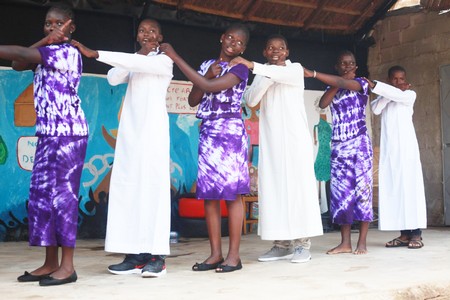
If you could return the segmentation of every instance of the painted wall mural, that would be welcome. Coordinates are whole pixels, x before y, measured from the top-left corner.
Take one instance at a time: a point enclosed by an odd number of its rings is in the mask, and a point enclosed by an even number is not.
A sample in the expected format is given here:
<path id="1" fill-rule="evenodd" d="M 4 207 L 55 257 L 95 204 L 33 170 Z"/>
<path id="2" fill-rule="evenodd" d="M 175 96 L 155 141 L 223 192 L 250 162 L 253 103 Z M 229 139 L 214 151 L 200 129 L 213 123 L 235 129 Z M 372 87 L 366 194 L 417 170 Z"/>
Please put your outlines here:
<path id="1" fill-rule="evenodd" d="M 27 240 L 28 235 L 27 214 L 27 201 L 31 171 L 37 139 L 34 135 L 35 131 L 33 120 L 32 72 L 16 72 L 8 68 L 1 68 L 0 73 L 0 175 L 0 241 L 10 241 Z M 86 157 L 81 182 L 79 198 L 79 238 L 103 238 L 105 234 L 107 215 L 109 182 L 114 159 L 114 151 L 121 106 L 127 85 L 110 86 L 104 76 L 91 75 L 85 74 L 81 80 L 79 92 L 89 125 L 90 132 Z M 191 192 L 195 185 L 197 170 L 197 155 L 199 120 L 195 116 L 196 108 L 190 108 L 186 101 L 192 83 L 183 81 L 173 81 L 168 90 L 167 107 L 169 113 L 171 144 L 170 154 L 171 158 L 171 187 L 173 202 L 179 195 Z M 242 112 L 249 135 L 250 155 L 252 159 L 250 164 L 257 172 L 258 134 L 258 111 L 244 106 Z M 314 102 L 322 92 L 306 91 L 308 120 L 312 131 L 319 118 L 319 114 L 314 107 Z M 172 206 L 176 211 L 176 202 Z"/>

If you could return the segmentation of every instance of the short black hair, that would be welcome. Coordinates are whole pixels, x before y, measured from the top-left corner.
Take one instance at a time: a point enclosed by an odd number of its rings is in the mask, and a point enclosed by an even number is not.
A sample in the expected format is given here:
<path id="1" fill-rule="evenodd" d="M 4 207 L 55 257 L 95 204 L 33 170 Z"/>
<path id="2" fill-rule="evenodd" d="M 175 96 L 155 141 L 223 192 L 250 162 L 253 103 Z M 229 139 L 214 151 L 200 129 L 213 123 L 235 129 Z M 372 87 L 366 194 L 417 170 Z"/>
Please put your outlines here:
<path id="1" fill-rule="evenodd" d="M 234 23 L 227 28 L 225 32 L 226 33 L 233 30 L 239 30 L 243 32 L 245 34 L 246 38 L 245 44 L 247 45 L 249 41 L 250 37 L 250 33 L 248 28 L 245 24 L 239 23 Z"/>
<path id="2" fill-rule="evenodd" d="M 145 18 L 140 19 L 139 24 L 138 22 L 138 27 L 139 27 L 141 23 L 145 21 L 149 21 L 155 23 L 155 24 L 158 28 L 159 29 L 159 33 L 162 34 L 162 29 L 161 25 L 157 20 L 150 18 L 145 17 Z"/>
<path id="3" fill-rule="evenodd" d="M 396 72 L 402 72 L 406 74 L 406 71 L 404 67 L 403 69 L 403 67 L 399 65 L 395 65 L 395 66 L 390 67 L 388 71 L 388 78 L 392 78 L 390 77 Z"/>
<path id="4" fill-rule="evenodd" d="M 62 13 L 72 20 L 72 24 L 76 23 L 75 22 L 75 15 L 73 9 L 68 5 L 64 3 L 53 3 L 48 10 L 48 12 L 53 11 L 57 11 Z"/>
<path id="5" fill-rule="evenodd" d="M 277 39 L 283 40 L 285 42 L 287 50 L 289 47 L 287 39 L 282 35 L 280 34 L 271 34 L 266 40 L 266 47 L 267 45 L 267 44 L 270 40 Z"/>
<path id="6" fill-rule="evenodd" d="M 355 55 L 350 50 L 344 49 L 346 50 L 341 50 L 338 54 L 336 62 L 340 62 L 338 61 L 344 56 L 353 56 L 351 57 L 355 58 Z"/>

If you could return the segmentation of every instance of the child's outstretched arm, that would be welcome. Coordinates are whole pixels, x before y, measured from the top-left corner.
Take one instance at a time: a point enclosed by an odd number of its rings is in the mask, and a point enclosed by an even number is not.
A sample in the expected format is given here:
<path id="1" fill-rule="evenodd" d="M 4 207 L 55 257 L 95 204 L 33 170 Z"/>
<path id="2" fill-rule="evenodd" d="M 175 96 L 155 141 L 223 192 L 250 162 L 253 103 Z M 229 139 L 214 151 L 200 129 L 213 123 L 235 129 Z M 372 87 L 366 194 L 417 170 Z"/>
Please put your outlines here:
<path id="1" fill-rule="evenodd" d="M 31 63 L 32 64 L 37 64 L 41 62 L 41 56 L 39 51 L 35 48 L 28 48 L 20 46 L 9 45 L 0 46 L 0 58 L 7 60 L 16 61 L 23 64 L 23 65 Z"/>
<path id="2" fill-rule="evenodd" d="M 99 57 L 98 51 L 90 49 L 81 43 L 76 40 L 72 39 L 71 44 L 79 50 L 81 54 L 88 58 L 95 58 L 95 59 Z"/>
<path id="3" fill-rule="evenodd" d="M 305 78 L 315 78 L 319 80 L 328 85 L 344 89 L 352 90 L 356 91 L 360 91 L 362 88 L 358 81 L 353 80 L 355 77 L 356 68 L 342 76 L 338 76 L 319 72 L 309 70 L 304 67 L 304 74 Z"/>
<path id="4" fill-rule="evenodd" d="M 170 44 L 164 43 L 160 45 L 160 50 L 162 51 L 174 61 L 187 78 L 205 92 L 216 92 L 220 91 L 225 90 L 239 83 L 242 80 L 233 74 L 228 73 L 223 76 L 217 78 L 209 79 L 200 75 L 200 74 L 186 63 L 175 51 Z"/>

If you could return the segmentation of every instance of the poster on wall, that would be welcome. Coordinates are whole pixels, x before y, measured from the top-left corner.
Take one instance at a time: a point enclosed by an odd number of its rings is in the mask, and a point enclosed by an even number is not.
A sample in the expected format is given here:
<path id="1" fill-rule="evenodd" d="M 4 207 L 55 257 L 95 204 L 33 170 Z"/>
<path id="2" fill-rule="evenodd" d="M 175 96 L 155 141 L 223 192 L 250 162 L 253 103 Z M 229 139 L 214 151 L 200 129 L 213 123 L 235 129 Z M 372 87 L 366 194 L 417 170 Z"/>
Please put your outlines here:
<path id="1" fill-rule="evenodd" d="M 34 161 L 34 157 L 38 140 L 38 137 L 32 136 L 23 136 L 18 139 L 17 146 L 17 160 L 19 165 L 21 169 L 29 171 L 31 171 L 33 166 Z"/>
<path id="2" fill-rule="evenodd" d="M 186 114 L 195 114 L 197 111 L 197 106 L 191 107 L 188 103 L 188 96 L 192 88 L 193 84 L 188 81 L 183 81 L 173 80 L 169 86 L 167 91 L 166 100 L 167 113 Z"/>

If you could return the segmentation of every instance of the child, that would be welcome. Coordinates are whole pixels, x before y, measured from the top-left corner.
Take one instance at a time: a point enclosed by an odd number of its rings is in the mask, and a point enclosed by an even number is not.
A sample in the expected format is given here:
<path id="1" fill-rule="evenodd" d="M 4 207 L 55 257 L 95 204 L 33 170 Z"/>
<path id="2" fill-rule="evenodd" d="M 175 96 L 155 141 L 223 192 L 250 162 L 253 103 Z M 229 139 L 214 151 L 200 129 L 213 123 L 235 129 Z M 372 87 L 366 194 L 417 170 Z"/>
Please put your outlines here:
<path id="1" fill-rule="evenodd" d="M 109 252 L 126 253 L 125 259 L 121 263 L 109 266 L 108 270 L 114 274 L 139 274 L 143 277 L 158 277 L 166 273 L 165 256 L 170 254 L 170 158 L 169 123 L 165 100 L 167 89 L 172 78 L 173 64 L 171 59 L 157 50 L 163 38 L 160 25 L 156 20 L 145 19 L 140 22 L 137 33 L 137 40 L 140 45 L 139 51 L 134 54 L 90 50 L 77 41 L 72 41 L 84 55 L 113 66 L 106 77 L 111 85 L 128 84 L 121 114 L 115 151 L 115 156 L 110 185 L 107 228 L 105 243 L 105 250 Z"/>
<path id="2" fill-rule="evenodd" d="M 341 225 L 341 243 L 326 254 L 352 253 L 351 239 L 351 225 L 355 220 L 360 221 L 359 239 L 354 254 L 367 254 L 366 242 L 369 224 L 373 219 L 372 202 L 372 162 L 373 156 L 371 142 L 367 132 L 365 111 L 368 99 L 368 82 L 362 78 L 355 78 L 355 73 L 357 68 L 354 56 L 350 51 L 345 51 L 339 54 L 336 67 L 339 77 L 305 69 L 305 77 L 312 77 L 330 85 L 320 100 L 319 104 L 320 108 L 331 107 L 333 125 L 331 163 L 331 206 L 330 210 L 333 223 Z"/>
<path id="3" fill-rule="evenodd" d="M 252 84 L 243 96 L 250 108 L 260 103 L 260 129 L 259 186 L 258 196 L 259 206 L 259 214 L 258 233 L 263 240 L 274 240 L 273 247 L 266 253 L 257 259 L 262 262 L 289 259 L 294 263 L 302 263 L 311 260 L 310 248 L 311 244 L 310 237 L 323 234 L 313 163 L 313 145 L 307 122 L 304 101 L 304 90 L 303 67 L 298 63 L 293 63 L 287 59 L 289 55 L 288 43 L 282 35 L 273 35 L 268 38 L 263 53 L 268 62 L 268 66 L 248 61 L 240 57 L 233 60 L 231 64 L 240 63 L 245 65 L 256 74 Z"/>
<path id="4" fill-rule="evenodd" d="M 380 82 L 369 81 L 369 85 L 373 92 L 379 95 L 371 104 L 374 114 L 381 115 L 381 132 L 379 178 L 379 230 L 400 230 L 400 236 L 386 243 L 386 248 L 406 246 L 410 249 L 420 249 L 423 245 L 420 228 L 426 228 L 427 224 L 426 213 L 426 204 L 422 171 L 419 149 L 412 119 L 414 103 L 416 99 L 416 93 L 410 89 L 410 85 L 406 79 L 406 70 L 400 66 L 392 66 L 388 72 L 388 80 L 391 85 Z"/>
<path id="5" fill-rule="evenodd" d="M 220 37 L 221 49 L 219 57 L 204 62 L 200 68 L 200 75 L 185 62 L 173 49 L 169 44 L 163 44 L 160 49 L 171 57 L 181 70 L 194 84 L 188 99 L 190 106 L 200 105 L 196 116 L 202 120 L 200 131 L 199 152 L 199 165 L 197 187 L 197 198 L 204 199 L 206 219 L 211 249 L 211 254 L 204 262 L 196 264 L 191 268 L 195 271 L 217 270 L 215 272 L 231 272 L 242 268 L 239 250 L 243 218 L 243 206 L 241 200 L 241 194 L 246 194 L 250 192 L 247 156 L 247 138 L 240 108 L 242 95 L 245 89 L 248 77 L 248 68 L 243 65 L 229 66 L 231 60 L 244 52 L 249 38 L 248 30 L 239 24 L 229 27 Z M 229 228 L 229 251 L 227 257 L 223 259 L 221 243 L 221 231 L 220 202 L 221 198 L 227 201 Z"/>
<path id="6" fill-rule="evenodd" d="M 74 250 L 76 242 L 78 214 L 78 194 L 88 138 L 88 127 L 77 92 L 82 72 L 82 61 L 79 51 L 67 42 L 75 30 L 74 15 L 70 8 L 63 6 L 51 6 L 47 12 L 44 25 L 44 38 L 29 48 L 17 46 L 0 46 L 0 58 L 13 60 L 13 69 L 18 70 L 34 69 L 34 99 L 37 118 L 36 123 L 36 134 L 39 138 L 36 149 L 35 158 L 31 179 L 28 209 L 29 231 L 29 245 L 47 247 L 44 265 L 31 272 L 26 272 L 17 278 L 19 282 L 39 281 L 40 286 L 60 285 L 77 281 L 73 263 Z M 62 247 L 62 258 L 60 263 L 58 256 L 58 247 Z"/>

